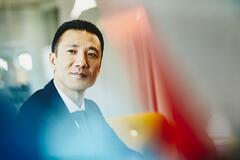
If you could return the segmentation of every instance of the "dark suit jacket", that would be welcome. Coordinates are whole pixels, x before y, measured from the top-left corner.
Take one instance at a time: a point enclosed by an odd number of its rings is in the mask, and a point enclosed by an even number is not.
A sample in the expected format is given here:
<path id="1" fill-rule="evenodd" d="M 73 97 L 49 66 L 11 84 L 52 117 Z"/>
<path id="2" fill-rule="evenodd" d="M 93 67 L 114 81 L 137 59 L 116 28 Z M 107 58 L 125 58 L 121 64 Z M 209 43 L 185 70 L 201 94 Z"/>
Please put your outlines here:
<path id="1" fill-rule="evenodd" d="M 63 101 L 57 91 L 53 83 L 52 79 L 44 88 L 37 91 L 24 103 L 19 112 L 18 117 L 19 126 L 21 128 L 19 132 L 22 138 L 19 149 L 21 152 L 21 158 L 26 159 L 81 159 L 92 159 L 96 160 L 101 159 L 112 159 L 110 160 L 119 159 L 127 159 L 127 157 L 131 157 L 133 159 L 138 159 L 139 155 L 124 144 L 122 142 L 106 122 L 97 105 L 92 100 L 85 99 L 85 111 L 81 111 L 77 116 L 73 114 L 69 113 Z"/>
<path id="2" fill-rule="evenodd" d="M 17 110 L 13 103 L 11 95 L 7 89 L 5 88 L 0 90 L 0 159 L 3 160 L 17 159 L 14 155 L 15 151 L 16 153 L 15 146 L 17 138 L 17 133 L 15 132 L 16 112 Z"/>

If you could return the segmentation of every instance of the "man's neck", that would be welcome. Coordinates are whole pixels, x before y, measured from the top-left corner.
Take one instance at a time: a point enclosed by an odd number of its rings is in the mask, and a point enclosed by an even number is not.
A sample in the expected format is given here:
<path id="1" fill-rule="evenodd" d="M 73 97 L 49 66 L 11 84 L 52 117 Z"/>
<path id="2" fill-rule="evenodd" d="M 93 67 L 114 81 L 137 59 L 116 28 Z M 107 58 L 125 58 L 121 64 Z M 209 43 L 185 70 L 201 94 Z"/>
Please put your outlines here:
<path id="1" fill-rule="evenodd" d="M 67 89 L 64 85 L 61 85 L 63 84 L 59 82 L 54 79 L 54 81 L 53 79 L 55 85 L 57 85 L 57 87 L 61 89 L 61 91 L 75 103 L 79 106 L 81 106 L 82 102 L 83 102 L 84 94 L 85 91 L 79 91 Z"/>

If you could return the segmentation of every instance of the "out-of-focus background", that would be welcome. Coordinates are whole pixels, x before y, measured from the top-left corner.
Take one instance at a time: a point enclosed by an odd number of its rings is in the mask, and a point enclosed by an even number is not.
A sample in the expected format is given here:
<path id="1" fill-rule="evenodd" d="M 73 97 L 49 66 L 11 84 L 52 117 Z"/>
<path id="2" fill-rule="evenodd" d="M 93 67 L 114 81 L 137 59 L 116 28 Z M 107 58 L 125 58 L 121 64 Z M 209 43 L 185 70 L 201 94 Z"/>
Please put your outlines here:
<path id="1" fill-rule="evenodd" d="M 0 87 L 10 94 L 17 109 L 36 90 L 43 87 L 52 77 L 52 71 L 48 59 L 52 39 L 57 28 L 64 21 L 77 18 L 89 20 L 97 25 L 103 32 L 105 40 L 105 48 L 101 71 L 96 84 L 88 90 L 86 96 L 94 100 L 100 107 L 106 117 L 115 117 L 133 115 L 140 113 L 159 112 L 170 120 L 169 111 L 163 106 L 165 102 L 161 100 L 158 93 L 149 96 L 158 96 L 158 105 L 147 106 L 138 99 L 144 95 L 145 89 L 134 89 L 135 80 L 142 71 L 134 72 L 134 64 L 126 63 L 126 59 L 122 58 L 123 51 L 120 46 L 113 45 L 119 41 L 111 39 L 111 32 L 120 32 L 118 28 L 113 28 L 110 24 L 114 15 L 121 19 L 119 26 L 120 30 L 128 25 L 127 20 L 125 24 L 123 19 L 129 17 L 127 13 L 136 8 L 141 8 L 136 19 L 141 19 L 141 13 L 147 25 L 154 37 L 147 39 L 139 44 L 154 43 L 159 48 L 163 47 L 176 64 L 174 72 L 181 75 L 186 80 L 187 86 L 191 86 L 193 93 L 201 103 L 207 118 L 206 132 L 213 140 L 218 152 L 225 153 L 230 147 L 238 145 L 240 134 L 239 116 L 240 110 L 240 52 L 240 0 L 203 0 L 199 1 L 185 0 L 180 1 L 176 0 L 169 1 L 165 0 L 111 0 L 27 0 L 0 0 Z M 138 131 L 133 129 L 129 132 L 134 136 L 138 136 Z M 138 69 L 147 64 L 138 64 Z M 134 30 L 140 29 L 136 25 Z M 122 40 L 129 40 L 127 36 Z M 178 84 L 178 79 L 173 80 Z M 158 71 L 158 67 L 152 70 Z"/>

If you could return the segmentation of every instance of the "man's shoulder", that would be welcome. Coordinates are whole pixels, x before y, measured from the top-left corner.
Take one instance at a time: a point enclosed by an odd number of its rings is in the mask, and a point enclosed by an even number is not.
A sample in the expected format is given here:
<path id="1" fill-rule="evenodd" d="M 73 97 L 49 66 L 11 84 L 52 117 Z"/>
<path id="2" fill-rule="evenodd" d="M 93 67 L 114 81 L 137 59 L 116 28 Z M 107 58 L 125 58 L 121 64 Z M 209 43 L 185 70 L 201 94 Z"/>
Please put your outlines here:
<path id="1" fill-rule="evenodd" d="M 41 90 L 38 90 L 31 95 L 23 104 L 20 108 L 19 113 L 20 115 L 23 112 L 32 112 L 32 110 L 35 110 L 41 106 L 45 103 L 46 103 L 46 99 L 44 98 L 46 98 L 43 93 L 43 89 L 39 89 Z"/>
<path id="2" fill-rule="evenodd" d="M 86 98 L 84 98 L 85 105 L 98 107 L 98 106 L 93 100 Z"/>
<path id="3" fill-rule="evenodd" d="M 37 111 L 43 107 L 47 104 L 48 104 L 51 98 L 50 93 L 51 91 L 46 87 L 50 84 L 47 84 L 44 88 L 40 89 L 35 92 L 24 102 L 19 111 L 19 114 L 21 114 L 21 112 L 32 112 Z"/>
<path id="4" fill-rule="evenodd" d="M 85 106 L 87 110 L 93 110 L 97 112 L 101 112 L 99 107 L 93 100 L 86 98 L 84 98 Z"/>
<path id="5" fill-rule="evenodd" d="M 37 102 L 39 103 L 40 101 L 41 103 L 45 102 L 43 99 L 48 97 L 44 94 L 44 89 L 40 89 L 38 90 L 31 95 L 25 102 L 24 104 L 26 104 L 30 102 L 34 102 L 32 103 Z"/>

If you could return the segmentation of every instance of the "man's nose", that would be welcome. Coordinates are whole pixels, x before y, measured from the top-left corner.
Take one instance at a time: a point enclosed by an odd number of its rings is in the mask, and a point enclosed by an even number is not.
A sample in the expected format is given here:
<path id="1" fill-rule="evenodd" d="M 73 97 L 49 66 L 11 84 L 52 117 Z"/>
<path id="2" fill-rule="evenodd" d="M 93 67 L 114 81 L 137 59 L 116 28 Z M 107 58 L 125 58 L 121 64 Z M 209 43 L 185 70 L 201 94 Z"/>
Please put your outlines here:
<path id="1" fill-rule="evenodd" d="M 88 63 L 86 57 L 84 53 L 77 53 L 76 57 L 75 58 L 75 65 L 78 67 L 83 68 L 87 68 L 88 67 Z"/>

